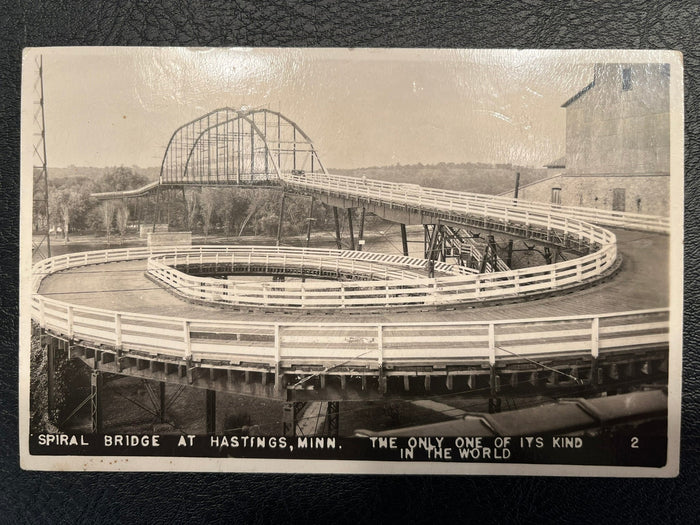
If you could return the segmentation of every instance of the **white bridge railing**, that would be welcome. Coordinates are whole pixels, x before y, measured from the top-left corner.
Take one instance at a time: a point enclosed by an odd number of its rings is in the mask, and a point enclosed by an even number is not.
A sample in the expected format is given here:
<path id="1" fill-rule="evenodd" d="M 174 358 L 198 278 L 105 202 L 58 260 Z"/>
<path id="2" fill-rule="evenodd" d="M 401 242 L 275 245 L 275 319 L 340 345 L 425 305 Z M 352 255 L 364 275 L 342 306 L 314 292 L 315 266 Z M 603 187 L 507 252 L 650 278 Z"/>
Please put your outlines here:
<path id="1" fill-rule="evenodd" d="M 331 308 L 394 307 L 400 305 L 446 305 L 509 298 L 551 291 L 578 284 L 601 275 L 615 263 L 615 250 L 606 249 L 589 256 L 545 266 L 485 274 L 472 273 L 430 278 L 425 273 L 425 260 L 365 252 L 347 252 L 290 248 L 279 250 L 275 248 L 238 246 L 233 250 L 222 247 L 202 247 L 199 252 L 156 256 L 149 259 L 147 269 L 149 275 L 158 281 L 171 287 L 181 295 L 194 300 L 222 304 L 268 307 L 301 308 Z M 364 274 L 379 278 L 364 281 L 260 282 L 240 282 L 190 275 L 175 268 L 190 265 L 235 265 L 242 271 L 258 268 L 263 271 L 286 268 L 314 270 L 319 272 Z M 436 262 L 436 269 L 444 271 L 463 268 Z M 407 269 L 412 267 L 423 269 L 422 275 Z M 395 268 L 389 265 L 401 262 L 406 269 Z M 355 259 L 352 255 L 362 253 L 363 259 Z M 376 261 L 383 260 L 383 266 Z"/>
<path id="2" fill-rule="evenodd" d="M 185 266 L 204 265 L 218 267 L 235 267 L 240 271 L 272 272 L 287 271 L 297 274 L 303 272 L 321 274 L 321 273 L 351 275 L 367 279 L 407 279 L 424 277 L 427 273 L 427 260 L 388 254 L 342 250 L 287 247 L 249 246 L 238 246 L 205 246 L 193 247 L 191 251 L 185 254 L 179 253 L 156 256 L 149 258 L 148 271 L 153 274 L 164 266 Z M 439 272 L 455 275 L 478 273 L 475 269 L 440 262 L 436 262 L 433 267 Z"/>
<path id="3" fill-rule="evenodd" d="M 670 233 L 670 219 L 666 217 L 577 207 L 570 207 L 540 203 L 503 197 L 427 188 L 412 184 L 405 184 L 337 175 L 289 173 L 283 173 L 282 178 L 285 183 L 327 192 L 340 192 L 349 197 L 358 197 L 379 202 L 392 203 L 411 206 L 427 210 L 445 211 L 502 218 L 505 222 L 513 221 L 525 224 L 549 228 L 562 228 L 570 232 L 574 222 L 583 221 L 589 223 L 608 226 L 663 233 Z"/>
<path id="4" fill-rule="evenodd" d="M 164 247 L 160 248 L 131 248 L 71 254 L 43 260 L 34 266 L 32 318 L 44 328 L 72 339 L 112 345 L 118 348 L 193 360 L 214 359 L 236 363 L 242 361 L 292 366 L 300 364 L 363 366 L 439 364 L 498 361 L 539 356 L 592 355 L 668 344 L 668 308 L 601 315 L 480 322 L 427 323 L 354 323 L 344 324 L 205 321 L 120 312 L 72 305 L 37 294 L 42 279 L 49 274 L 77 266 L 147 258 L 159 255 L 176 256 L 208 253 L 209 247 Z M 467 216 L 478 216 L 507 223 L 518 223 L 586 242 L 595 251 L 579 258 L 552 265 L 483 275 L 447 277 L 431 280 L 432 289 L 418 279 L 412 283 L 416 288 L 407 293 L 383 295 L 391 304 L 430 300 L 438 302 L 449 295 L 451 299 L 480 299 L 551 289 L 602 275 L 615 263 L 617 251 L 614 233 L 583 221 L 565 208 L 557 208 L 511 200 L 344 177 L 296 174 L 283 177 L 288 184 L 378 202 Z M 352 300 L 376 303 L 377 299 L 371 290 L 358 290 Z M 350 283 L 357 286 L 378 284 L 370 281 Z M 614 220 L 616 226 L 630 226 Z"/>
<path id="5" fill-rule="evenodd" d="M 358 366 L 377 368 L 383 365 L 401 366 L 447 364 L 488 363 L 546 356 L 598 356 L 605 353 L 654 347 L 668 344 L 668 309 L 660 309 L 589 316 L 474 322 L 358 323 L 292 323 L 213 321 L 192 320 L 114 311 L 68 304 L 34 294 L 32 301 L 32 316 L 43 328 L 71 339 L 109 345 L 122 350 L 198 361 L 207 359 L 235 363 L 243 361 L 287 368 L 307 364 Z"/>

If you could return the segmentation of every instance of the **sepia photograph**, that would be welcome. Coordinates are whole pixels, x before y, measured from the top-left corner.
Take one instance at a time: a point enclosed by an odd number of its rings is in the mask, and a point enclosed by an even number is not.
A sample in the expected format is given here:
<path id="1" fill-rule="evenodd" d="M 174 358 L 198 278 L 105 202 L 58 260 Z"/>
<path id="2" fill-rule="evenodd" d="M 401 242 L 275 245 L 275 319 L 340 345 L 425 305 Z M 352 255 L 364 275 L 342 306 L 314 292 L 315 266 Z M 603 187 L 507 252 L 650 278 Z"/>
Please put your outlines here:
<path id="1" fill-rule="evenodd" d="M 681 53 L 665 51 L 85 47 L 26 49 L 23 57 L 20 288 L 20 447 L 22 468 L 30 470 L 81 470 L 536 475 L 670 477 L 678 475 L 681 396 L 683 260 L 683 69 Z"/>

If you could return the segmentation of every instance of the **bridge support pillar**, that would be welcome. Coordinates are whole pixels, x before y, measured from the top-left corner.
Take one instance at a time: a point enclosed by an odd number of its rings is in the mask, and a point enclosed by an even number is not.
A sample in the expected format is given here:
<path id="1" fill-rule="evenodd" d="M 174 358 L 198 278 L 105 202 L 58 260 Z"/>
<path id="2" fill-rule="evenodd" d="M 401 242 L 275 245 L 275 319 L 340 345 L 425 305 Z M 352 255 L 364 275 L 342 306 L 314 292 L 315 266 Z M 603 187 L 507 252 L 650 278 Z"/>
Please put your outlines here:
<path id="1" fill-rule="evenodd" d="M 361 211 L 359 230 L 358 237 L 358 251 L 362 251 L 364 243 L 364 229 L 366 209 L 362 206 Z"/>
<path id="2" fill-rule="evenodd" d="M 156 226 L 160 221 L 160 203 L 161 193 L 162 189 L 159 183 L 156 190 L 156 199 L 155 208 L 153 216 L 153 221 L 152 232 L 156 232 Z"/>
<path id="3" fill-rule="evenodd" d="M 185 220 L 185 228 L 186 230 L 190 230 L 190 207 L 188 202 L 187 199 L 184 184 L 181 188 L 182 195 L 182 199 L 185 207 L 185 212 L 184 216 Z"/>
<path id="4" fill-rule="evenodd" d="M 333 206 L 333 211 L 335 227 L 337 249 L 340 250 L 342 249 L 341 237 L 340 232 L 340 225 L 338 213 L 338 208 L 335 206 Z"/>
<path id="5" fill-rule="evenodd" d="M 92 433 L 101 433 L 103 429 L 103 413 L 102 400 L 103 374 L 97 370 L 93 370 L 91 376 L 91 394 L 90 398 L 91 416 L 91 427 Z"/>
<path id="6" fill-rule="evenodd" d="M 488 401 L 488 413 L 492 414 L 495 413 L 499 413 L 501 412 L 502 404 L 502 400 L 499 396 L 498 398 L 490 397 Z"/>
<path id="7" fill-rule="evenodd" d="M 509 382 L 511 387 L 514 388 L 518 386 L 518 374 L 516 373 L 511 373 L 510 375 Z"/>
<path id="8" fill-rule="evenodd" d="M 401 236 L 403 253 L 404 257 L 409 255 L 408 250 L 408 245 L 407 234 L 406 225 L 402 223 L 400 224 Z"/>
<path id="9" fill-rule="evenodd" d="M 488 264 L 492 265 L 491 266 L 491 271 L 494 272 L 498 271 L 497 268 L 497 262 L 498 258 L 497 253 L 497 247 L 495 241 L 494 235 L 488 235 L 487 240 L 488 243 L 483 255 L 482 261 L 479 273 L 485 273 Z"/>
<path id="10" fill-rule="evenodd" d="M 188 383 L 191 384 L 194 382 L 194 378 L 195 370 L 193 366 L 192 365 L 191 359 L 187 359 L 185 363 L 185 369 Z"/>
<path id="11" fill-rule="evenodd" d="M 471 390 L 475 389 L 476 385 L 476 375 L 474 374 L 469 374 L 467 377 L 467 385 L 470 390 Z"/>
<path id="12" fill-rule="evenodd" d="M 378 371 L 378 381 L 379 391 L 382 395 L 386 394 L 388 390 L 387 379 L 387 378 L 384 372 L 384 369 L 381 365 Z"/>
<path id="13" fill-rule="evenodd" d="M 512 239 L 508 241 L 508 242 L 506 258 L 506 265 L 510 268 L 512 268 L 513 245 L 513 241 Z"/>
<path id="14" fill-rule="evenodd" d="M 594 387 L 597 387 L 600 383 L 599 379 L 600 379 L 599 375 L 598 364 L 598 358 L 595 357 L 591 359 L 590 374 L 589 384 Z"/>
<path id="15" fill-rule="evenodd" d="M 47 337 L 46 347 L 47 357 L 47 402 L 49 417 L 51 419 L 55 409 L 55 401 L 56 397 L 55 388 L 56 358 L 57 343 L 55 339 L 51 337 Z"/>
<path id="16" fill-rule="evenodd" d="M 275 367 L 274 376 L 274 390 L 276 395 L 280 397 L 282 396 L 283 390 L 286 386 L 286 379 L 284 373 L 282 372 L 280 364 L 276 363 Z"/>
<path id="17" fill-rule="evenodd" d="M 490 368 L 490 396 L 488 402 L 488 413 L 496 413 L 501 411 L 502 399 L 496 395 L 500 390 L 500 377 L 497 375 L 495 366 L 491 365 Z"/>
<path id="18" fill-rule="evenodd" d="M 330 437 L 338 437 L 339 433 L 339 401 L 329 401 L 327 404 L 327 435 Z"/>
<path id="19" fill-rule="evenodd" d="M 439 239 L 440 237 L 441 225 L 438 223 L 434 225 L 431 233 L 427 225 L 424 225 L 424 248 L 425 259 L 432 260 L 441 260 L 441 253 L 436 253 Z"/>
<path id="20" fill-rule="evenodd" d="M 206 434 L 212 434 L 216 433 L 216 391 L 214 390 L 206 389 Z"/>
<path id="21" fill-rule="evenodd" d="M 287 437 L 294 437 L 296 434 L 296 430 L 298 417 L 305 407 L 306 402 L 288 402 L 290 401 L 284 403 L 283 410 L 283 419 L 282 423 L 283 427 L 283 435 Z"/>
<path id="22" fill-rule="evenodd" d="M 348 208 L 347 211 L 348 226 L 349 232 L 350 249 L 354 251 L 355 249 L 355 244 L 352 217 L 352 208 Z"/>
<path id="23" fill-rule="evenodd" d="M 277 233 L 276 245 L 279 246 L 281 242 L 283 223 L 284 207 L 286 194 L 283 190 L 280 201 L 280 209 Z"/>
<path id="24" fill-rule="evenodd" d="M 306 242 L 305 247 L 308 248 L 310 244 L 310 240 L 313 218 L 314 201 L 314 197 L 312 196 L 310 201 L 309 212 L 307 227 L 306 238 Z M 303 282 L 303 276 L 302 279 Z"/>
<path id="25" fill-rule="evenodd" d="M 611 379 L 615 380 L 619 380 L 620 376 L 619 371 L 617 364 L 613 363 L 609 366 L 609 370 L 608 374 Z"/>
<path id="26" fill-rule="evenodd" d="M 165 423 L 166 413 L 166 401 L 165 382 L 159 382 L 159 420 L 161 423 Z"/>

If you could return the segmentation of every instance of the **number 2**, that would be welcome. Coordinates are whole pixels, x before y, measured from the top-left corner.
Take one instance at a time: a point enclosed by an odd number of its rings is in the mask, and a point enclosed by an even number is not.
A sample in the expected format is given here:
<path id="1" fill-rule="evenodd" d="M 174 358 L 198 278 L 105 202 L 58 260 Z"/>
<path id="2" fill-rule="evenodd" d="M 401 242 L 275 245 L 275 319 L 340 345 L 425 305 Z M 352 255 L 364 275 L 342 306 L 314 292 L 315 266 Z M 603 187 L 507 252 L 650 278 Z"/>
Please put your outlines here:
<path id="1" fill-rule="evenodd" d="M 639 448 L 638 442 L 639 444 L 639 438 L 637 437 L 632 437 L 631 440 L 631 448 Z"/>

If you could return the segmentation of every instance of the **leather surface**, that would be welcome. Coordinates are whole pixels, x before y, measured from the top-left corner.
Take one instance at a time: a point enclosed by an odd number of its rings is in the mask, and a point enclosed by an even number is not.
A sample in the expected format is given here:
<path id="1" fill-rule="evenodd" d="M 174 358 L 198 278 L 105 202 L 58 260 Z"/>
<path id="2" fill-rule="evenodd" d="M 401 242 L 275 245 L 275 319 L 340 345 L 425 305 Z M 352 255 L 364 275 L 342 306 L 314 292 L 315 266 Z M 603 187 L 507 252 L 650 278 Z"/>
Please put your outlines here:
<path id="1" fill-rule="evenodd" d="M 453 2 L 359 1 L 346 4 L 334 1 L 268 2 L 263 6 L 253 2 L 120 1 L 40 2 L 0 1 L 0 41 L 3 47 L 0 62 L 0 162 L 1 182 L 0 275 L 3 291 L 0 295 L 0 522 L 144 522 L 167 523 L 175 521 L 255 523 L 275 520 L 300 522 L 373 521 L 436 522 L 449 516 L 467 521 L 484 521 L 695 522 L 699 490 L 698 461 L 698 399 L 700 330 L 696 330 L 700 277 L 697 267 L 700 247 L 698 186 L 700 147 L 698 114 L 700 6 L 696 1 L 570 2 L 521 1 L 505 2 Z M 320 46 L 587 48 L 606 47 L 676 49 L 684 52 L 686 96 L 686 206 L 684 403 L 681 476 L 673 480 L 657 480 L 346 476 L 145 474 L 99 474 L 22 472 L 18 465 L 17 402 L 17 329 L 19 154 L 19 98 L 22 47 L 51 45 Z"/>

